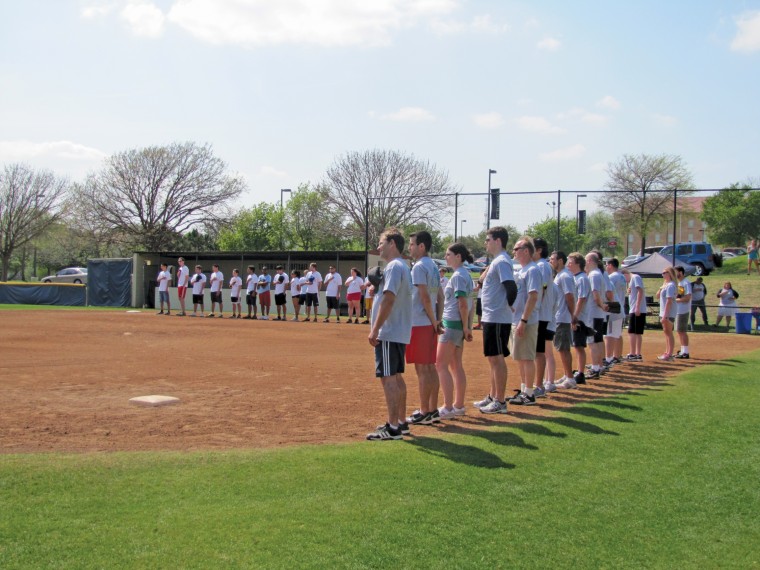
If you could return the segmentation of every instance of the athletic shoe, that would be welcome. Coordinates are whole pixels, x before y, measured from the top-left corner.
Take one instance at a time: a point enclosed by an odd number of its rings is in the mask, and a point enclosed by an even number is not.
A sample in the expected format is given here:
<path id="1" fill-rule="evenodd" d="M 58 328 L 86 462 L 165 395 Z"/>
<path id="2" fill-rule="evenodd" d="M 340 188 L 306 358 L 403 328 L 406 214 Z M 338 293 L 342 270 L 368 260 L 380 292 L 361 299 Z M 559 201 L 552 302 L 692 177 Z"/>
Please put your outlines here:
<path id="1" fill-rule="evenodd" d="M 455 417 L 455 413 L 453 409 L 450 410 L 445 407 L 446 406 L 442 406 L 438 408 L 438 412 L 440 417 L 440 419 L 451 419 Z"/>
<path id="2" fill-rule="evenodd" d="M 359 318 L 355 318 L 354 320 L 354 324 L 360 324 L 360 323 L 358 319 Z"/>
<path id="3" fill-rule="evenodd" d="M 303 322 L 308 322 L 312 319 L 309 318 L 305 318 L 304 320 L 303 318 Z"/>
<path id="4" fill-rule="evenodd" d="M 473 406 L 477 408 L 482 408 L 491 404 L 494 400 L 490 394 L 480 401 L 473 402 Z"/>
<path id="5" fill-rule="evenodd" d="M 366 437 L 367 440 L 373 441 L 394 440 L 398 440 L 402 439 L 402 433 L 400 429 L 394 429 L 387 423 L 378 427 L 375 432 L 370 433 Z"/>
<path id="6" fill-rule="evenodd" d="M 586 384 L 586 378 L 584 374 L 585 373 L 579 372 L 575 374 L 573 379 L 576 385 L 579 385 Z"/>
<path id="7" fill-rule="evenodd" d="M 585 375 L 585 379 L 588 380 L 597 380 L 599 379 L 601 375 L 601 371 L 592 369 Z M 583 382 L 579 382 L 577 383 L 581 383 Z"/>
<path id="8" fill-rule="evenodd" d="M 643 361 L 643 358 L 641 354 L 637 355 L 636 356 L 636 361 L 639 362 Z"/>
<path id="9" fill-rule="evenodd" d="M 364 320 L 361 324 L 369 325 L 370 323 L 370 321 L 368 320 Z"/>
<path id="10" fill-rule="evenodd" d="M 410 430 L 409 423 L 407 422 L 401 422 L 399 425 L 399 431 L 400 431 L 402 435 L 410 435 Z"/>
<path id="11" fill-rule="evenodd" d="M 689 359 L 690 357 L 690 355 L 688 353 L 684 354 L 685 353 L 680 353 L 674 356 L 675 359 Z"/>
<path id="12" fill-rule="evenodd" d="M 493 400 L 487 405 L 479 408 L 481 413 L 488 414 L 507 414 L 507 402 L 500 402 L 496 400 Z"/>
<path id="13" fill-rule="evenodd" d="M 657 357 L 659 359 L 657 360 L 666 361 L 670 361 L 674 360 L 674 357 L 672 355 L 665 353 Z"/>
<path id="14" fill-rule="evenodd" d="M 612 361 L 613 359 L 614 364 L 619 364 L 623 362 L 621 358 L 615 357 L 613 357 Z"/>
<path id="15" fill-rule="evenodd" d="M 529 395 L 520 391 L 521 390 L 515 390 L 516 393 L 514 397 L 509 399 L 509 404 L 518 405 L 535 405 L 536 401 L 534 395 Z"/>
<path id="16" fill-rule="evenodd" d="M 207 315 L 206 314 L 207 318 L 211 318 L 215 317 L 215 314 L 213 313 L 211 313 Z"/>
<path id="17" fill-rule="evenodd" d="M 300 319 L 298 317 L 294 317 L 290 320 L 293 321 L 298 322 Z"/>
<path id="18" fill-rule="evenodd" d="M 545 393 L 552 393 L 556 391 L 557 389 L 557 384 L 556 384 L 550 380 L 546 380 L 544 383 L 544 387 L 543 388 Z M 564 376 L 563 378 L 561 381 L 564 381 Z"/>
<path id="19" fill-rule="evenodd" d="M 460 417 L 466 415 L 466 409 L 465 407 L 457 408 L 455 405 L 452 409 L 454 414 L 456 417 Z"/>
<path id="20" fill-rule="evenodd" d="M 624 360 L 629 361 L 637 361 L 637 355 L 632 354 L 628 353 L 624 358 Z"/>
<path id="21" fill-rule="evenodd" d="M 221 314 L 217 317 L 220 318 L 224 318 L 223 315 L 224 314 L 219 313 Z"/>
<path id="22" fill-rule="evenodd" d="M 441 422 L 440 414 L 439 413 L 437 409 L 428 414 L 430 422 L 430 424 L 437 424 Z"/>
<path id="23" fill-rule="evenodd" d="M 406 418 L 406 423 L 413 425 L 428 425 L 432 422 L 429 421 L 429 414 L 423 414 L 420 410 L 416 410 L 413 414 Z"/>
<path id="24" fill-rule="evenodd" d="M 325 318 L 323 321 L 324 323 L 328 323 L 330 322 L 329 318 Z"/>
<path id="25" fill-rule="evenodd" d="M 572 378 L 566 378 L 562 381 L 563 382 L 557 383 L 557 388 L 564 389 L 573 389 L 577 388 L 577 384 L 575 380 Z"/>
<path id="26" fill-rule="evenodd" d="M 318 321 L 317 317 L 314 317 L 313 322 L 316 322 L 314 323 L 318 322 Z"/>
<path id="27" fill-rule="evenodd" d="M 534 397 L 537 398 L 546 398 L 546 390 L 543 388 L 545 387 L 537 386 L 534 389 Z"/>
<path id="28" fill-rule="evenodd" d="M 157 311 L 156 315 L 162 315 L 165 313 L 162 311 L 158 312 Z"/>
<path id="29" fill-rule="evenodd" d="M 250 318 L 253 320 L 258 320 L 258 317 L 255 315 Z"/>

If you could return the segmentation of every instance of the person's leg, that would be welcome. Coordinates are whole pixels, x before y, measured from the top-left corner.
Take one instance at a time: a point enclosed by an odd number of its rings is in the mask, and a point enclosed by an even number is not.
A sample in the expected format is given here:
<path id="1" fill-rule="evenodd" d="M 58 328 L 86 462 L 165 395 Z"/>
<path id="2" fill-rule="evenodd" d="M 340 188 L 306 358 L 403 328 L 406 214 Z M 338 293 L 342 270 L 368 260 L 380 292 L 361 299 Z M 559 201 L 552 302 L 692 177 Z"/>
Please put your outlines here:
<path id="1" fill-rule="evenodd" d="M 491 391 L 491 396 L 500 402 L 504 402 L 508 375 L 507 367 L 504 355 L 488 356 L 487 358 L 490 369 Z"/>
<path id="2" fill-rule="evenodd" d="M 586 347 L 575 347 L 575 351 L 578 368 L 578 372 L 583 373 L 585 369 L 587 357 L 586 356 Z"/>
<path id="3" fill-rule="evenodd" d="M 542 383 L 548 380 L 552 382 L 554 381 L 556 373 L 556 362 L 553 349 L 550 343 L 547 342 L 545 353 L 545 358 L 546 364 L 543 378 Z"/>
<path id="4" fill-rule="evenodd" d="M 559 352 L 564 374 L 565 378 L 573 378 L 572 359 L 572 352 L 568 349 Z"/>
<path id="5" fill-rule="evenodd" d="M 398 427 L 399 423 L 399 401 L 401 397 L 400 390 L 400 384 L 397 379 L 397 375 L 386 377 L 382 377 L 381 381 L 382 383 L 387 409 L 387 421 L 392 426 Z"/>
<path id="6" fill-rule="evenodd" d="M 726 316 L 726 323 L 728 328 L 730 329 L 731 325 L 731 322 L 732 318 L 729 314 L 729 316 Z"/>
<path id="7" fill-rule="evenodd" d="M 463 364 L 463 346 L 454 348 L 454 354 L 451 363 L 451 368 L 454 379 L 454 407 L 461 410 L 464 406 L 464 402 L 467 379 Z"/>
<path id="8" fill-rule="evenodd" d="M 450 367 L 455 354 L 455 348 L 454 344 L 447 342 L 438 343 L 436 362 L 435 367 L 439 381 L 440 388 L 443 394 L 444 407 L 448 410 L 452 410 L 454 403 L 454 379 L 450 371 Z"/>
<path id="9" fill-rule="evenodd" d="M 709 325 L 706 308 L 706 305 L 704 301 L 702 301 L 699 306 L 699 308 L 701 312 L 703 320 L 703 322 L 706 326 Z"/>

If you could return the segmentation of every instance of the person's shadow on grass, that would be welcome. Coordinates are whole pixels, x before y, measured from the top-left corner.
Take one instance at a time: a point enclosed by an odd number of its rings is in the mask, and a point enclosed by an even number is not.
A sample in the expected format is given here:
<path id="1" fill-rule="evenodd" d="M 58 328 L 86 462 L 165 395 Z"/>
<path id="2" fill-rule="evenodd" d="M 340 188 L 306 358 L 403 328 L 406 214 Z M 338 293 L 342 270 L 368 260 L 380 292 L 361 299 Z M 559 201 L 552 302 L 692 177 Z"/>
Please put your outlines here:
<path id="1" fill-rule="evenodd" d="M 504 462 L 501 458 L 494 454 L 486 451 L 475 446 L 460 444 L 444 439 L 426 437 L 422 436 L 409 439 L 408 443 L 416 447 L 422 452 L 456 462 L 465 464 L 476 467 L 480 467 L 490 469 L 514 469 L 516 465 Z"/>

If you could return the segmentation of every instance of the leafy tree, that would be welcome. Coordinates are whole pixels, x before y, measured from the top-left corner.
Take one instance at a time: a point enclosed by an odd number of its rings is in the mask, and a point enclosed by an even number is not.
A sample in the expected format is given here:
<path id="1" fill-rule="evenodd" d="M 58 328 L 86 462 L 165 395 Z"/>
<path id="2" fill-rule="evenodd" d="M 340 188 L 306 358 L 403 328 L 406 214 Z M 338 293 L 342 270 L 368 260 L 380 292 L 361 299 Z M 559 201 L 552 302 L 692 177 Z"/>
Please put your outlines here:
<path id="1" fill-rule="evenodd" d="M 279 249 L 283 217 L 283 211 L 278 205 L 262 202 L 249 209 L 245 209 L 234 216 L 231 222 L 219 231 L 218 242 L 221 251 L 270 251 Z"/>
<path id="2" fill-rule="evenodd" d="M 69 187 L 68 182 L 55 176 L 51 171 L 35 170 L 25 164 L 13 164 L 5 167 L 0 176 L 0 258 L 2 265 L 0 272 L 0 280 L 7 281 L 11 259 L 15 251 L 19 250 L 41 235 L 62 216 L 64 200 Z"/>
<path id="3" fill-rule="evenodd" d="M 746 183 L 742 184 L 735 183 L 704 200 L 701 218 L 707 225 L 708 234 L 712 242 L 725 246 L 745 245 L 749 239 L 758 237 L 760 230 L 760 192 L 753 190 L 751 185 Z"/>
<path id="4" fill-rule="evenodd" d="M 285 208 L 284 217 L 284 223 L 280 229 L 285 237 L 285 243 L 290 249 L 303 250 L 326 250 L 339 249 L 346 245 L 345 232 L 342 221 L 342 216 L 329 201 L 327 188 L 320 186 L 313 188 L 307 183 L 299 185 L 298 190 L 293 193 Z"/>
<path id="5" fill-rule="evenodd" d="M 86 210 L 88 217 L 98 220 L 112 231 L 122 236 L 133 246 L 155 251 L 167 250 L 174 246 L 182 233 L 196 225 L 220 220 L 225 207 L 245 189 L 245 184 L 239 176 L 227 174 L 227 164 L 213 155 L 210 145 L 200 146 L 190 142 L 130 150 L 116 154 L 107 159 L 103 170 L 89 176 L 85 184 L 79 188 L 77 198 Z"/>
<path id="6" fill-rule="evenodd" d="M 460 236 L 458 241 L 467 247 L 475 259 L 486 255 L 485 242 L 486 234 L 486 230 L 483 230 L 475 236 Z M 514 225 L 502 225 L 507 229 L 509 237 L 506 249 L 511 255 L 514 245 L 522 234 Z M 445 248 L 453 242 L 453 237 L 448 235 L 445 244 Z"/>
<path id="7" fill-rule="evenodd" d="M 562 217 L 560 223 L 560 240 L 559 249 L 567 253 L 575 251 L 582 251 L 585 239 L 585 235 L 577 235 L 576 218 Z M 530 226 L 525 230 L 525 234 L 534 237 L 540 237 L 546 240 L 550 250 L 557 250 L 557 222 L 556 218 L 549 217 Z"/>
<path id="8" fill-rule="evenodd" d="M 457 189 L 450 181 L 447 173 L 439 170 L 435 165 L 395 151 L 377 150 L 351 152 L 337 159 L 328 170 L 323 185 L 327 188 L 330 203 L 336 207 L 346 219 L 347 237 L 363 239 L 365 234 L 365 219 L 369 219 L 369 245 L 374 244 L 383 230 L 389 226 L 404 227 L 421 224 L 429 228 L 438 228 L 447 217 L 453 204 L 453 196 Z"/>
<path id="9" fill-rule="evenodd" d="M 693 184 L 691 175 L 679 156 L 667 155 L 641 155 L 624 155 L 618 162 L 608 164 L 607 171 L 609 178 L 605 186 L 607 191 L 596 201 L 614 215 L 619 227 L 624 228 L 630 227 L 642 238 L 642 250 L 646 245 L 646 236 L 653 222 L 665 216 L 672 216 L 673 193 L 677 189 L 679 196 L 689 195 Z"/>

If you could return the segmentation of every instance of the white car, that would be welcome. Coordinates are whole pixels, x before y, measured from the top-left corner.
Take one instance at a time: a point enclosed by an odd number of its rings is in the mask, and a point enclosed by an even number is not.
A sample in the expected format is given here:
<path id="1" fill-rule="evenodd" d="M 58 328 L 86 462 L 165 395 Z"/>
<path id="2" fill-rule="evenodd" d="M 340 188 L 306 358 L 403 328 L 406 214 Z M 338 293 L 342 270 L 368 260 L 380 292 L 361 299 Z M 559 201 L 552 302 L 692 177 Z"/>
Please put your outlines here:
<path id="1" fill-rule="evenodd" d="M 44 277 L 41 281 L 44 283 L 62 283 L 85 284 L 87 283 L 88 272 L 87 268 L 75 267 L 70 268 L 66 268 L 59 271 L 54 275 Z"/>

